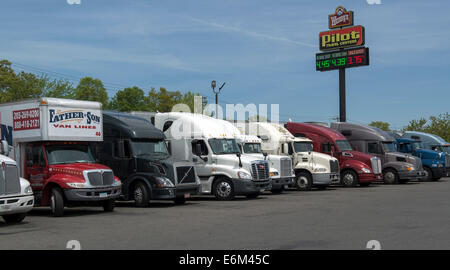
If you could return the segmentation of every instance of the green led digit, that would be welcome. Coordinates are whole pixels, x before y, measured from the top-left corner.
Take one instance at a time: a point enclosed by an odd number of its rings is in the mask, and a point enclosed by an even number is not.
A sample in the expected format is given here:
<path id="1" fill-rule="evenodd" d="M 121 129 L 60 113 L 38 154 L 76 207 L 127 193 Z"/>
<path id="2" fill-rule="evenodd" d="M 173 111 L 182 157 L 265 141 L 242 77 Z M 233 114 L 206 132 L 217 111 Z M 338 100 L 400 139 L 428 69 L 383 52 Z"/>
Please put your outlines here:
<path id="1" fill-rule="evenodd" d="M 330 60 L 326 60 L 326 62 L 325 60 L 323 66 L 327 68 L 330 66 Z"/>
<path id="2" fill-rule="evenodd" d="M 338 63 L 339 66 L 344 66 L 346 63 L 345 64 L 346 60 L 345 62 L 346 58 L 345 57 L 343 58 L 339 58 L 338 61 L 339 65 Z"/>

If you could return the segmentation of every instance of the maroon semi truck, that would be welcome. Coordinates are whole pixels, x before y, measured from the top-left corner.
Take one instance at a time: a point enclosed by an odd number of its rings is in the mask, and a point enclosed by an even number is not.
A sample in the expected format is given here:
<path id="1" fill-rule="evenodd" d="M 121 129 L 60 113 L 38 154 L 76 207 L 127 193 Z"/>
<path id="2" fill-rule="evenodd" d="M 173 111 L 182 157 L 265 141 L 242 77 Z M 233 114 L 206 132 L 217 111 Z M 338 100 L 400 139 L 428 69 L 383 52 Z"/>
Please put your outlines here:
<path id="1" fill-rule="evenodd" d="M 353 150 L 352 147 L 344 135 L 328 127 L 316 124 L 297 123 L 289 122 L 285 126 L 295 137 L 305 137 L 311 139 L 313 143 L 314 152 L 315 151 L 331 155 L 339 159 L 341 180 L 341 184 L 345 186 L 352 187 L 357 185 L 366 186 L 370 185 L 373 181 L 382 181 L 382 168 L 380 159 L 378 157 Z"/>

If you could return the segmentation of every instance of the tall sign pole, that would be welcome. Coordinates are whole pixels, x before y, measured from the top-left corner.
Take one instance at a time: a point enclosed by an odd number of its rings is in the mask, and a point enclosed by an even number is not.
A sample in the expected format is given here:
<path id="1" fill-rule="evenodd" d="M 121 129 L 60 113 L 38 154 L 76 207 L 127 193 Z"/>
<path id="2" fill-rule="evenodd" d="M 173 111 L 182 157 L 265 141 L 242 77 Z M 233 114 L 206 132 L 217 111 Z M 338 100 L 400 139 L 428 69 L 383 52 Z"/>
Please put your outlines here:
<path id="1" fill-rule="evenodd" d="M 319 33 L 319 49 L 326 52 L 316 54 L 316 70 L 321 71 L 339 70 L 339 118 L 340 122 L 346 122 L 346 69 L 349 68 L 369 65 L 369 48 L 364 47 L 365 41 L 365 30 L 363 26 L 353 26 L 354 17 L 352 11 L 347 11 L 344 7 L 339 6 L 334 13 L 328 16 L 329 31 Z"/>

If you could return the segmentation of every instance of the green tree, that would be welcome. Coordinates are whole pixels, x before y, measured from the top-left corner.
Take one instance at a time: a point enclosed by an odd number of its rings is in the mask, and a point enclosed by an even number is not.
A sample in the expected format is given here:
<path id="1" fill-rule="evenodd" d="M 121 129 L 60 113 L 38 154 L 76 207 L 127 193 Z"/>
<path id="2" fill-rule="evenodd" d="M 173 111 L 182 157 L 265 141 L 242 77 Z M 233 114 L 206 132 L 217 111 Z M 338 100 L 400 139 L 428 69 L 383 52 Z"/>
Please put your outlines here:
<path id="1" fill-rule="evenodd" d="M 108 107 L 115 110 L 127 112 L 128 111 L 146 111 L 150 110 L 147 99 L 143 90 L 135 86 L 131 88 L 127 88 L 118 91 L 112 99 Z"/>
<path id="2" fill-rule="evenodd" d="M 73 98 L 74 92 L 74 88 L 72 83 L 66 80 L 60 79 L 51 79 L 44 75 L 41 79 L 43 82 L 44 87 L 43 91 L 42 96 L 48 97 L 61 98 Z"/>
<path id="3" fill-rule="evenodd" d="M 80 81 L 76 88 L 74 89 L 73 94 L 73 99 L 92 101 L 96 101 L 102 103 L 105 109 L 108 105 L 108 96 L 105 87 L 100 79 L 95 79 L 91 77 L 83 77 Z"/>
<path id="4" fill-rule="evenodd" d="M 378 128 L 385 131 L 390 131 L 390 124 L 388 122 L 378 121 L 373 121 L 368 125 L 370 126 Z"/>
<path id="5" fill-rule="evenodd" d="M 408 125 L 403 128 L 403 131 L 419 131 L 434 134 L 441 137 L 447 141 L 450 141 L 450 114 L 447 112 L 437 116 L 433 116 L 429 117 L 429 120 L 422 118 L 418 120 L 411 120 Z"/>
<path id="6" fill-rule="evenodd" d="M 189 91 L 183 94 L 179 91 L 168 91 L 166 88 L 162 87 L 157 91 L 153 87 L 149 92 L 147 101 L 148 103 L 148 111 L 170 112 L 175 104 L 184 104 L 188 105 L 192 113 L 194 110 L 194 96 L 199 95 L 193 93 Z"/>

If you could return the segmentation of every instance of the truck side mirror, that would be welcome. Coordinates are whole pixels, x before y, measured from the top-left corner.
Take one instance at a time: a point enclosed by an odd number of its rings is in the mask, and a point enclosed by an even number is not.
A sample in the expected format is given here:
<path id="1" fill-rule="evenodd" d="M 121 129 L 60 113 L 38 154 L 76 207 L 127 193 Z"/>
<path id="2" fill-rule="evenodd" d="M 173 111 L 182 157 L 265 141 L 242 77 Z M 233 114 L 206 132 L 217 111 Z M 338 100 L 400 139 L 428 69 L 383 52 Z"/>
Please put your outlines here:
<path id="1" fill-rule="evenodd" d="M 2 154 L 6 156 L 8 156 L 9 152 L 9 145 L 7 141 L 6 140 L 2 140 L 1 143 L 1 149 L 0 149 Z"/>
<path id="2" fill-rule="evenodd" d="M 117 151 L 116 156 L 120 158 L 126 157 L 125 156 L 125 151 L 124 142 L 125 141 L 121 140 L 117 142 L 116 149 Z"/>
<path id="3" fill-rule="evenodd" d="M 195 150 L 197 155 L 200 156 L 201 156 L 202 150 L 202 148 L 200 144 L 198 143 L 196 143 L 195 146 Z"/>
<path id="4" fill-rule="evenodd" d="M 289 152 L 287 143 L 283 143 L 282 148 L 283 153 L 287 153 L 286 154 Z"/>

